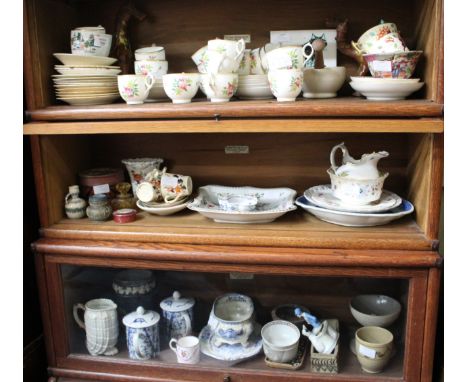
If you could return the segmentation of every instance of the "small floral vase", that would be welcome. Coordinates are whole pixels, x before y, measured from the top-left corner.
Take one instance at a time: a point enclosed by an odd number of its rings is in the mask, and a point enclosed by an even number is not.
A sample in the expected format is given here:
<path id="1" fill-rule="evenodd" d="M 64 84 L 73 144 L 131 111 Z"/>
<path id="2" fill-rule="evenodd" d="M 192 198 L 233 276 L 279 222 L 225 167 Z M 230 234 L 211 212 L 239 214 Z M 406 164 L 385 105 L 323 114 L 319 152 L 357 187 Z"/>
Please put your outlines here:
<path id="1" fill-rule="evenodd" d="M 104 221 L 108 220 L 111 216 L 113 211 L 110 205 L 106 195 L 102 194 L 98 194 L 90 197 L 89 200 L 89 204 L 90 204 L 86 210 L 86 213 L 90 220 L 99 221 Z"/>
<path id="2" fill-rule="evenodd" d="M 69 192 L 65 198 L 65 211 L 68 218 L 73 219 L 78 219 L 82 218 L 86 216 L 86 208 L 87 204 L 85 200 L 79 197 L 80 190 L 78 185 L 73 185 L 69 187 Z"/>

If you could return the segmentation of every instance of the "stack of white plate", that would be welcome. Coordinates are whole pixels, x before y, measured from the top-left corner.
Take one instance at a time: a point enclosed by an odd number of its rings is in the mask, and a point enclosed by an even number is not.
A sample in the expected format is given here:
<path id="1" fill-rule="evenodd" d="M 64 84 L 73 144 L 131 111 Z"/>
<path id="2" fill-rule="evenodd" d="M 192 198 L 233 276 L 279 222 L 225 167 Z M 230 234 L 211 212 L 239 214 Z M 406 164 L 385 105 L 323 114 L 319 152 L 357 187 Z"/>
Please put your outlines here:
<path id="1" fill-rule="evenodd" d="M 385 78 L 366 77 L 362 76 L 363 77 L 351 77 L 350 86 L 358 92 L 367 97 L 368 100 L 385 101 L 391 101 L 404 99 L 414 92 L 422 88 L 425 82 L 422 82 L 418 79 L 407 79 Z"/>
<path id="2" fill-rule="evenodd" d="M 383 225 L 412 213 L 414 209 L 413 205 L 408 201 L 389 191 L 383 190 L 381 198 L 377 201 L 367 205 L 349 205 L 334 196 L 331 185 L 318 185 L 310 188 L 304 192 L 304 195 L 296 199 L 296 204 L 321 220 L 338 225 L 360 227 Z"/>
<path id="3" fill-rule="evenodd" d="M 63 65 L 56 65 L 55 69 L 61 74 L 52 76 L 56 93 L 57 99 L 68 103 L 72 105 L 98 105 L 111 103 L 119 98 L 117 80 L 117 76 L 121 71 L 120 67 L 116 66 L 108 66 L 116 62 L 115 58 L 95 56 L 83 56 L 61 53 L 57 53 L 53 55 L 63 63 Z"/>
<path id="4" fill-rule="evenodd" d="M 257 74 L 255 75 L 240 75 L 239 77 L 238 88 L 236 94 L 237 97 L 241 99 L 265 99 L 274 98 L 270 88 L 268 80 L 268 76 L 265 74 Z"/>

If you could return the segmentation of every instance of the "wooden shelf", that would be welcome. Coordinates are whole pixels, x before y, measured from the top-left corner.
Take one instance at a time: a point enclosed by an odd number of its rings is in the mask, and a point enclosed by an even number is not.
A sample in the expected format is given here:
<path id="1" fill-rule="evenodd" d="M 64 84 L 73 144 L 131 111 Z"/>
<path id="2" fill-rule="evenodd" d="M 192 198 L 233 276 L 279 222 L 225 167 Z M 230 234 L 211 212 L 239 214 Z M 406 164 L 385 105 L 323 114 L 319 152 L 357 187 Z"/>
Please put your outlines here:
<path id="1" fill-rule="evenodd" d="M 264 224 L 245 225 L 216 223 L 195 212 L 187 210 L 172 216 L 160 217 L 143 212 L 139 212 L 137 221 L 129 224 L 117 224 L 112 221 L 98 222 L 82 219 L 78 220 L 64 219 L 49 227 L 41 229 L 45 238 L 62 239 L 118 241 L 128 242 L 182 244 L 194 245 L 284 247 L 305 248 L 355 249 L 362 250 L 368 249 L 430 251 L 434 245 L 434 241 L 428 240 L 414 220 L 407 218 L 383 226 L 362 228 L 344 227 L 323 222 L 308 214 L 299 210 L 289 213 L 272 223 Z"/>
<path id="2" fill-rule="evenodd" d="M 176 105 L 170 102 L 148 103 L 140 105 L 128 105 L 122 103 L 94 106 L 52 106 L 42 109 L 28 111 L 27 114 L 32 121 L 64 121 L 109 120 L 163 119 L 213 118 L 217 116 L 221 118 L 261 118 L 341 117 L 400 117 L 427 118 L 442 117 L 443 111 L 443 105 L 435 103 L 429 100 L 410 100 L 385 102 L 368 100 L 355 97 L 343 97 L 328 99 L 299 99 L 295 102 L 289 103 L 279 103 L 275 100 L 268 100 L 234 101 L 219 104 L 208 102 L 204 99 L 197 99 L 189 104 Z"/>

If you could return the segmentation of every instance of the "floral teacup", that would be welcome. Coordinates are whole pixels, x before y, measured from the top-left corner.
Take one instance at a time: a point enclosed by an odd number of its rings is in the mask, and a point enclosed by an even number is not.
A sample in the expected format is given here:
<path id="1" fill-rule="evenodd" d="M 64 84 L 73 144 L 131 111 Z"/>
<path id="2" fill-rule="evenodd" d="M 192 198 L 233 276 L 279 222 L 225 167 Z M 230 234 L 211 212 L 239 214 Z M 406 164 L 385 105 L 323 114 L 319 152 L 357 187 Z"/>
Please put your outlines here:
<path id="1" fill-rule="evenodd" d="M 158 78 L 158 79 L 162 78 L 162 75 L 166 74 L 168 70 L 168 61 L 158 60 L 151 60 L 153 61 L 145 60 L 135 61 L 134 64 L 135 74 L 141 74 L 146 75 L 151 74 L 155 79 Z"/>
<path id="2" fill-rule="evenodd" d="M 225 54 L 228 57 L 234 60 L 239 61 L 244 53 L 245 47 L 245 41 L 242 39 L 235 41 L 219 39 L 208 40 L 208 51 L 214 51 Z"/>
<path id="3" fill-rule="evenodd" d="M 228 102 L 235 93 L 237 89 L 238 85 L 238 74 L 213 74 L 205 74 L 201 76 L 201 85 L 204 92 L 211 101 L 212 102 Z"/>
<path id="4" fill-rule="evenodd" d="M 173 103 L 177 104 L 190 103 L 192 98 L 194 97 L 197 92 L 199 87 L 200 75 L 196 73 L 176 73 L 172 74 L 167 74 L 163 76 L 163 84 L 164 90 L 168 97 L 172 99 Z"/>
<path id="5" fill-rule="evenodd" d="M 160 189 L 162 197 L 166 203 L 173 202 L 177 201 L 189 196 L 192 193 L 193 185 L 191 177 L 178 174 L 164 173 L 161 178 Z"/>
<path id="6" fill-rule="evenodd" d="M 150 74 L 146 75 L 140 74 L 134 75 L 118 75 L 118 86 L 121 97 L 125 100 L 127 104 L 142 104 L 144 100 L 148 97 L 149 92 L 154 82 L 154 77 Z"/>
<path id="7" fill-rule="evenodd" d="M 270 86 L 272 92 L 279 102 L 295 101 L 296 97 L 301 93 L 303 82 L 303 71 L 295 69 L 284 69 L 282 70 L 270 70 L 268 74 L 268 79 Z"/>
<path id="8" fill-rule="evenodd" d="M 282 47 L 274 49 L 266 53 L 266 58 L 268 65 L 269 70 L 288 69 L 302 69 L 304 65 L 304 56 L 303 47 L 289 46 L 287 47 Z"/>

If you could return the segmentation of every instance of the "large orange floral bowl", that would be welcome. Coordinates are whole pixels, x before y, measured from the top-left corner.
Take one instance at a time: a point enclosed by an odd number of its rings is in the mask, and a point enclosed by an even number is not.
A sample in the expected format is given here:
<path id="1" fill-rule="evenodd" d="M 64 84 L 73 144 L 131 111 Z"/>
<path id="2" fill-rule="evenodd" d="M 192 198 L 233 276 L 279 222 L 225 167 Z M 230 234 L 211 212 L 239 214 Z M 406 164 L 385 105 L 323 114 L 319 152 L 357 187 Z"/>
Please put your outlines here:
<path id="1" fill-rule="evenodd" d="M 390 78 L 407 79 L 412 77 L 419 59 L 423 52 L 421 51 L 408 51 L 406 52 L 385 53 L 373 54 L 367 54 L 363 55 L 366 62 L 373 77 L 382 78 Z"/>

